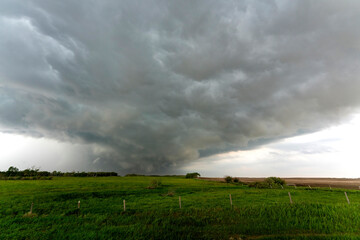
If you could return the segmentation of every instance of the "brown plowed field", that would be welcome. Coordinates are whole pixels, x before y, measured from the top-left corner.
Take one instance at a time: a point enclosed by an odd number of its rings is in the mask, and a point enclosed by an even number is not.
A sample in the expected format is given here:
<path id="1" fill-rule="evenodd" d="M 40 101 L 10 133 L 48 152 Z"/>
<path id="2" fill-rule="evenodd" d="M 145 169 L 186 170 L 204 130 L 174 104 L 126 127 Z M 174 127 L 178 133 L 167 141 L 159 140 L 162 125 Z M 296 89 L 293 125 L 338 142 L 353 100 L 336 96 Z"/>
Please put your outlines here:
<path id="1" fill-rule="evenodd" d="M 331 186 L 333 188 L 357 189 L 360 189 L 360 180 L 359 178 L 353 179 L 355 178 L 283 178 L 286 182 L 286 184 L 300 186 L 306 186 L 310 185 L 312 187 L 327 187 Z M 262 181 L 266 178 L 246 178 L 238 177 L 238 179 L 242 182 L 248 183 L 258 181 Z M 201 179 L 203 179 L 213 181 L 224 181 L 224 178 L 213 178 L 201 177 Z"/>

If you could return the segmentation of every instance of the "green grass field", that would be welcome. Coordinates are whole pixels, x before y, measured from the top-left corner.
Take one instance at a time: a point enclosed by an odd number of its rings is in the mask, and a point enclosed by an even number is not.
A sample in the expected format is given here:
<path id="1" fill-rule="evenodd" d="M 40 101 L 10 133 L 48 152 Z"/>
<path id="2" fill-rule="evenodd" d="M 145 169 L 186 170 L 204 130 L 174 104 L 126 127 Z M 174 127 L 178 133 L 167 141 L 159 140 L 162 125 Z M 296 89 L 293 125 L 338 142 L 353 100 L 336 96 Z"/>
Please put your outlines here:
<path id="1" fill-rule="evenodd" d="M 0 239 L 360 239 L 360 192 L 355 190 L 347 190 L 351 205 L 347 204 L 343 189 L 327 189 L 323 188 L 313 189 L 288 187 L 284 189 L 254 189 L 238 184 L 231 184 L 176 177 L 117 177 L 79 178 L 56 177 L 51 181 L 0 181 Z M 162 185 L 154 189 L 147 189 L 153 179 L 161 181 Z M 288 191 L 292 194 L 293 205 L 289 203 Z M 32 202 L 34 203 L 32 216 L 28 214 Z M 123 199 L 126 199 L 126 211 L 123 210 Z M 233 209 L 230 205 L 229 193 L 232 197 Z M 180 195 L 182 208 L 178 208 Z M 81 201 L 80 211 L 77 201 Z"/>

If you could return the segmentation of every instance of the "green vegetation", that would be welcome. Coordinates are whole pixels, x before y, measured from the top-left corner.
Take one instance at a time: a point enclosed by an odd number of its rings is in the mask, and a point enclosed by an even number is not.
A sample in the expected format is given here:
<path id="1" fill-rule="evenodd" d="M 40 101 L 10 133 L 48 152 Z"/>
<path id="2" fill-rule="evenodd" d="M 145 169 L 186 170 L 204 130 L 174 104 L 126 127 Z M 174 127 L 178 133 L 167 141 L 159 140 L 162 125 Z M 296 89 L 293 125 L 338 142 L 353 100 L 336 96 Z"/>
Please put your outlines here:
<path id="1" fill-rule="evenodd" d="M 188 178 L 197 178 L 201 176 L 199 173 L 195 172 L 193 173 L 187 173 L 185 177 Z"/>
<path id="2" fill-rule="evenodd" d="M 286 182 L 282 179 L 277 177 L 269 177 L 264 180 L 265 181 L 259 182 L 260 181 L 254 182 L 249 184 L 250 187 L 261 188 L 283 188 Z"/>
<path id="3" fill-rule="evenodd" d="M 347 204 L 343 189 L 295 188 L 284 186 L 285 188 L 262 189 L 252 188 L 241 184 L 207 181 L 199 179 L 187 179 L 183 177 L 114 177 L 94 178 L 54 177 L 52 181 L 0 181 L 0 239 L 241 239 L 360 239 L 360 192 L 355 190 L 346 190 L 351 203 Z M 293 205 L 289 203 L 288 191 L 292 194 Z M 233 208 L 229 204 L 229 194 L 231 193 Z M 123 200 L 126 200 L 126 211 L 124 212 Z M 179 196 L 181 196 L 181 210 L 179 206 Z M 33 208 L 30 214 L 31 203 L 33 203 Z M 77 201 L 81 201 L 80 210 Z M 148 187 L 156 184 L 156 188 Z"/>
<path id="4" fill-rule="evenodd" d="M 226 183 L 232 183 L 245 184 L 243 183 L 238 179 L 240 178 L 234 178 L 230 176 L 226 176 L 224 179 Z"/>
<path id="5" fill-rule="evenodd" d="M 117 176 L 117 172 L 67 172 L 53 171 L 52 173 L 45 171 L 41 171 L 38 169 L 34 168 L 30 169 L 26 169 L 22 171 L 15 167 L 11 166 L 7 171 L 1 172 L 0 170 L 0 179 L 3 180 L 51 180 L 53 176 L 74 177 L 100 177 Z"/>
<path id="6" fill-rule="evenodd" d="M 225 182 L 228 183 L 229 183 L 233 182 L 233 178 L 230 176 L 226 176 L 225 178 Z"/>

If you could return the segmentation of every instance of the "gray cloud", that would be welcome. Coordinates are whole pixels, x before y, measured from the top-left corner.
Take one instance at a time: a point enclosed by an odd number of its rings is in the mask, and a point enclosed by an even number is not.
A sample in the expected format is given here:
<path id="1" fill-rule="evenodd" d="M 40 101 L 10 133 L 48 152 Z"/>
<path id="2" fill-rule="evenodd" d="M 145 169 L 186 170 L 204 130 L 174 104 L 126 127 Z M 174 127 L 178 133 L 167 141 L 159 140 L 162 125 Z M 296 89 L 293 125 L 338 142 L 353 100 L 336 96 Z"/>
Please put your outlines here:
<path id="1" fill-rule="evenodd" d="M 356 27 L 360 22 L 360 2 L 356 1 L 178 1 L 52 1 L 33 0 L 29 1 L 3 0 L 0 4 L 0 122 L 1 131 L 56 139 L 62 141 L 88 144 L 93 158 L 88 160 L 120 172 L 161 172 L 173 170 L 198 158 L 216 153 L 255 147 L 272 140 L 318 130 L 336 123 L 359 107 L 360 74 L 360 30 Z"/>

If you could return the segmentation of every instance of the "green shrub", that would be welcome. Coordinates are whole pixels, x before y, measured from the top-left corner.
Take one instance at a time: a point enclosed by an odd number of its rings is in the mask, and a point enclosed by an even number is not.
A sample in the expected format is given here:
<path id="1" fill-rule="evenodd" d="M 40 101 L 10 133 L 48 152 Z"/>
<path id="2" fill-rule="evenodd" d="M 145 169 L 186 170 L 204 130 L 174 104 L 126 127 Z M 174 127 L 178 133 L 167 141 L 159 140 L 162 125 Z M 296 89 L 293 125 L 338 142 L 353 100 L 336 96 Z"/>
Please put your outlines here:
<path id="1" fill-rule="evenodd" d="M 225 182 L 230 183 L 234 180 L 233 179 L 231 176 L 226 176 L 225 178 Z"/>
<path id="2" fill-rule="evenodd" d="M 269 177 L 264 180 L 265 181 L 259 182 L 254 182 L 249 184 L 248 183 L 249 187 L 262 188 L 279 188 L 283 185 L 285 184 L 285 180 L 282 179 L 277 177 Z"/>
<path id="3" fill-rule="evenodd" d="M 239 183 L 240 182 L 238 178 L 234 178 L 233 181 L 235 183 Z"/>
<path id="4" fill-rule="evenodd" d="M 197 178 L 201 175 L 199 173 L 195 172 L 193 173 L 187 173 L 185 177 L 188 178 Z"/>
<path id="5" fill-rule="evenodd" d="M 285 180 L 278 177 L 270 177 L 266 179 L 270 179 L 275 183 L 273 184 L 280 185 L 284 185 L 286 183 Z"/>
<path id="6" fill-rule="evenodd" d="M 285 184 L 285 180 L 282 179 L 277 177 L 270 177 L 266 178 L 264 182 L 268 184 L 269 187 L 273 188 L 280 187 L 280 186 Z"/>

